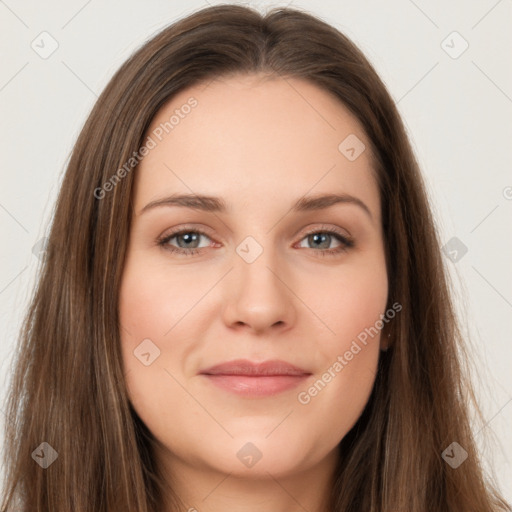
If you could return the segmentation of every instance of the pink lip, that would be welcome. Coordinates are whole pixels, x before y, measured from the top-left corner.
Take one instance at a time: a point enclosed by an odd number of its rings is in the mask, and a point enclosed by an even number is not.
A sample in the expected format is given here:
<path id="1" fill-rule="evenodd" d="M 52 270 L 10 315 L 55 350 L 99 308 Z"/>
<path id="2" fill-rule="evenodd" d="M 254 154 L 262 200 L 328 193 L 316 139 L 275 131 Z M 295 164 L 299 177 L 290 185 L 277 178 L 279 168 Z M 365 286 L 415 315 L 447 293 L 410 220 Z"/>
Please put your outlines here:
<path id="1" fill-rule="evenodd" d="M 275 360 L 258 363 L 247 360 L 235 360 L 210 367 L 201 371 L 200 374 L 206 376 L 210 382 L 223 389 L 247 397 L 258 397 L 271 396 L 290 389 L 298 385 L 312 373 L 283 361 Z"/>

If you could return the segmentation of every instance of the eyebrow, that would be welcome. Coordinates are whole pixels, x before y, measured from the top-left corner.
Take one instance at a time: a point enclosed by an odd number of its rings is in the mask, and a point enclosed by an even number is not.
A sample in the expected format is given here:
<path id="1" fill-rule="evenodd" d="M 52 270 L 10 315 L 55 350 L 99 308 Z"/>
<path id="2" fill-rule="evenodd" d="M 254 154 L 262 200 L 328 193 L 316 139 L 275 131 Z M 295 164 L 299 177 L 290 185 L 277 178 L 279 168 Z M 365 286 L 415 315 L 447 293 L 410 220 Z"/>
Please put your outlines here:
<path id="1" fill-rule="evenodd" d="M 191 194 L 176 194 L 170 196 L 152 201 L 144 206 L 139 213 L 139 215 L 158 207 L 163 207 L 178 206 L 207 212 L 224 213 L 228 210 L 225 201 L 221 198 L 212 196 Z M 295 212 L 302 212 L 322 210 L 337 204 L 352 204 L 359 207 L 372 219 L 371 211 L 363 201 L 355 197 L 348 194 L 321 194 L 312 196 L 304 196 L 298 199 L 293 205 L 291 210 Z"/>

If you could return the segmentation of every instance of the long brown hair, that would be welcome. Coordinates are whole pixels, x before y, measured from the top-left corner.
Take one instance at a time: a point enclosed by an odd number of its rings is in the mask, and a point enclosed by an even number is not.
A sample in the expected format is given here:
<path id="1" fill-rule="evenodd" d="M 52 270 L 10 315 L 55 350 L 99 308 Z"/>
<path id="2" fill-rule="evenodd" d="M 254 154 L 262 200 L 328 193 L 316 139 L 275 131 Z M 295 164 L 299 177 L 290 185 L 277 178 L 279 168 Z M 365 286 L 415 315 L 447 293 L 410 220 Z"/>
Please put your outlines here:
<path id="1" fill-rule="evenodd" d="M 115 174 L 143 144 L 150 122 L 160 108 L 179 91 L 224 75 L 264 73 L 277 78 L 300 77 L 335 95 L 357 117 L 372 144 L 381 197 L 389 286 L 389 304 L 400 303 L 404 309 L 388 327 L 392 347 L 381 355 L 374 390 L 360 419 L 339 444 L 340 456 L 332 490 L 331 510 L 342 512 L 448 511 L 479 512 L 511 510 L 483 475 L 470 425 L 471 388 L 462 371 L 463 351 L 434 224 L 420 172 L 397 109 L 380 78 L 359 49 L 336 29 L 300 9 L 276 8 L 264 15 L 243 6 L 225 5 L 203 9 L 167 27 L 142 46 L 117 71 L 94 106 L 75 144 L 60 190 L 38 283 L 21 334 L 15 370 L 7 403 L 4 510 L 67 512 L 161 511 L 165 481 L 153 461 L 154 438 L 132 409 L 124 384 L 118 315 L 118 294 L 131 221 L 131 198 L 135 167 Z M 441 453 L 455 441 L 469 454 L 457 470 L 445 462 Z M 57 453 L 58 458 L 44 469 L 36 458 L 50 462 Z"/>

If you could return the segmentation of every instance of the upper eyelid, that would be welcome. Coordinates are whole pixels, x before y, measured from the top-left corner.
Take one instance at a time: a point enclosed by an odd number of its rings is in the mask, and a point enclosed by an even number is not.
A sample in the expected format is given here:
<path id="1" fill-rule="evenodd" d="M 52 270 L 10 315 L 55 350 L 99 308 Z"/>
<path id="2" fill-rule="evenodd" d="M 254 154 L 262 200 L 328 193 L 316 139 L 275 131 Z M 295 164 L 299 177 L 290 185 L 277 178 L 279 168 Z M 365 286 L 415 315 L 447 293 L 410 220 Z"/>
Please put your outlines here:
<path id="1" fill-rule="evenodd" d="M 213 236 L 208 228 L 190 226 L 186 226 L 182 228 L 176 228 L 175 230 L 171 230 L 168 234 L 164 234 L 157 238 L 162 239 L 167 239 L 172 238 L 178 235 L 190 232 L 197 232 L 210 238 L 214 237 Z"/>
<path id="2" fill-rule="evenodd" d="M 207 234 L 213 236 L 214 229 L 202 225 L 198 226 L 193 224 L 189 225 L 185 224 L 184 226 L 174 228 L 169 231 L 169 235 L 174 235 L 179 234 L 185 232 L 191 232 L 195 231 Z M 301 228 L 297 230 L 293 236 L 295 236 L 305 229 L 307 233 L 311 231 L 332 230 L 340 230 L 346 232 L 347 236 L 351 236 L 349 231 L 345 228 L 338 226 L 328 224 L 324 223 L 320 223 L 319 225 L 314 225 L 309 228 Z"/>
<path id="3" fill-rule="evenodd" d="M 169 240 L 181 234 L 184 234 L 190 232 L 196 232 L 202 235 L 206 236 L 212 240 L 214 236 L 209 232 L 214 230 L 210 228 L 184 225 L 186 226 L 177 228 L 169 233 L 159 237 L 159 240 Z M 321 224 L 321 225 L 312 227 L 305 230 L 301 239 L 310 234 L 320 232 L 332 232 L 333 235 L 337 235 L 350 241 L 352 241 L 352 236 L 346 229 L 336 226 L 332 226 Z M 304 229 L 303 227 L 294 234 L 294 238 Z M 345 233 L 339 232 L 344 231 Z"/>

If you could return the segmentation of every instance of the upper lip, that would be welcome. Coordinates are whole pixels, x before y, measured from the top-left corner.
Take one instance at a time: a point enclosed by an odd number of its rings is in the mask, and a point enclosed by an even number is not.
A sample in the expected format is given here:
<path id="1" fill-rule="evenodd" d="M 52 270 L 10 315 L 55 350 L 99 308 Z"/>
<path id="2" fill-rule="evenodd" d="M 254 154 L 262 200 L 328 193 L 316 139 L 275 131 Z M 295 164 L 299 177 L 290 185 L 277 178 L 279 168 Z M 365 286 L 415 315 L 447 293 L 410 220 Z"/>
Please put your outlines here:
<path id="1" fill-rule="evenodd" d="M 239 359 L 218 364 L 203 370 L 199 373 L 209 375 L 232 375 L 255 376 L 292 376 L 309 375 L 312 373 L 282 360 L 271 360 L 260 362 L 255 362 L 243 359 Z"/>

